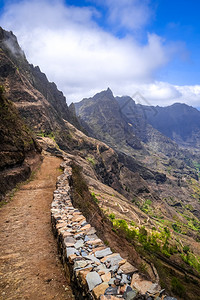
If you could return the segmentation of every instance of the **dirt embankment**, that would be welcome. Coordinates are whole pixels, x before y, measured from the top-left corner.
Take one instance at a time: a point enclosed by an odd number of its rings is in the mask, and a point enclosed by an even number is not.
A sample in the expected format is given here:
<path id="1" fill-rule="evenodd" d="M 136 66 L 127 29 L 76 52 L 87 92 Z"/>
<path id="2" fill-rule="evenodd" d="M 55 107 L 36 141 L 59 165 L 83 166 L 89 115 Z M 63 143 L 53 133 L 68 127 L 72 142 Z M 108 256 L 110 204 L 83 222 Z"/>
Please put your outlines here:
<path id="1" fill-rule="evenodd" d="M 50 206 L 55 188 L 56 178 L 60 174 L 59 167 L 61 160 L 54 157 L 46 156 L 42 164 L 40 169 L 37 173 L 34 180 L 22 186 L 19 191 L 15 194 L 11 202 L 4 206 L 0 210 L 0 271 L 0 300 L 11 300 L 26 299 L 33 300 L 74 299 L 69 284 L 66 280 L 57 253 L 57 246 L 52 233 L 50 215 Z"/>

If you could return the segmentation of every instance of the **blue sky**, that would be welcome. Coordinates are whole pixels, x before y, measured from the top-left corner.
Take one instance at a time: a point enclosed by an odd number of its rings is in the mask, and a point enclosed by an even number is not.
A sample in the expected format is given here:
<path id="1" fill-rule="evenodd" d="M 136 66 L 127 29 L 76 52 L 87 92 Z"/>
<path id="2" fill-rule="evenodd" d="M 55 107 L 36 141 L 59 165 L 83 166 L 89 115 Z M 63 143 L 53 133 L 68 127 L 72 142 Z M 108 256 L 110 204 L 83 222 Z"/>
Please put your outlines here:
<path id="1" fill-rule="evenodd" d="M 182 52 L 180 56 L 178 55 L 161 71 L 157 75 L 161 80 L 168 81 L 171 83 L 180 85 L 199 84 L 200 82 L 200 56 L 199 52 L 200 46 L 200 19 L 199 15 L 200 11 L 200 0 L 163 0 L 145 1 L 149 4 L 150 14 L 151 16 L 142 30 L 130 30 L 123 27 L 117 30 L 113 24 L 109 24 L 107 17 L 107 10 L 105 5 L 97 3 L 99 1 L 81 0 L 78 1 L 70 0 L 65 2 L 71 5 L 75 4 L 81 7 L 94 5 L 94 7 L 101 11 L 101 17 L 96 17 L 95 19 L 99 25 L 108 31 L 112 32 L 119 37 L 125 36 L 127 34 L 132 34 L 138 38 L 142 42 L 146 43 L 147 32 L 153 32 L 161 36 L 168 42 L 179 43 L 182 48 Z"/>
<path id="2" fill-rule="evenodd" d="M 35 65 L 39 65 L 51 81 L 55 81 L 59 88 L 64 91 L 69 103 L 73 101 L 78 101 L 108 87 L 112 89 L 115 95 L 132 95 L 139 90 L 152 104 L 166 105 L 176 102 L 185 102 L 194 106 L 200 106 L 200 20 L 199 16 L 200 6 L 200 1 L 196 0 L 167 0 L 81 0 L 77 1 L 69 0 L 36 0 L 8 1 L 0 1 L 0 24 L 4 29 L 14 31 L 29 61 Z"/>

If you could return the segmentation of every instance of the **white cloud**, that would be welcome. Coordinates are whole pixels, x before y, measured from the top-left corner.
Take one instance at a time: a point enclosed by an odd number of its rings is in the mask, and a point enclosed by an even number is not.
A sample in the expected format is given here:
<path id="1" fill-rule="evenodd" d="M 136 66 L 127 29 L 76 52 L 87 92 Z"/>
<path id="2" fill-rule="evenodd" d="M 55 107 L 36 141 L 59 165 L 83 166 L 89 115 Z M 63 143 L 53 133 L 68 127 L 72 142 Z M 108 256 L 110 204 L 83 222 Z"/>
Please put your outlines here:
<path id="1" fill-rule="evenodd" d="M 62 0 L 24 0 L 19 2 L 9 2 L 4 13 L 0 18 L 0 24 L 7 30 L 12 30 L 18 38 L 20 44 L 25 52 L 29 62 L 40 66 L 41 70 L 46 73 L 49 79 L 57 84 L 59 89 L 63 91 L 69 102 L 74 101 L 78 101 L 85 97 L 91 96 L 95 93 L 109 86 L 113 90 L 116 95 L 125 94 L 133 95 L 135 91 L 140 90 L 142 94 L 154 104 L 168 104 L 172 101 L 186 97 L 190 103 L 196 103 L 199 96 L 199 92 L 198 87 L 182 87 L 173 86 L 169 84 L 155 81 L 154 74 L 157 70 L 165 65 L 168 61 L 174 50 L 174 46 L 166 46 L 161 38 L 154 34 L 149 34 L 146 45 L 141 45 L 132 37 L 118 38 L 110 33 L 106 32 L 96 24 L 93 17 L 98 15 L 99 12 L 93 7 L 84 7 L 66 6 Z M 137 20 L 136 14 L 140 20 L 143 17 L 138 26 L 144 26 L 149 17 L 148 6 L 144 5 L 145 1 L 140 2 L 135 0 L 131 1 L 126 0 L 122 1 L 107 0 L 106 2 L 109 7 L 115 8 L 112 17 L 114 22 L 120 11 L 122 12 L 120 21 L 122 26 L 134 28 L 134 23 Z M 134 4 L 130 9 L 130 3 Z M 134 22 L 132 20 L 134 14 Z M 126 11 L 129 10 L 130 14 Z"/>
<path id="2" fill-rule="evenodd" d="M 152 12 L 149 6 L 148 5 L 149 1 L 147 0 L 106 0 L 105 3 L 107 6 L 109 10 L 109 22 L 115 25 L 115 27 L 120 28 L 125 28 L 131 30 L 139 29 L 145 25 L 147 24 L 150 19 Z"/>
<path id="3" fill-rule="evenodd" d="M 155 35 L 149 35 L 147 44 L 143 46 L 137 43 L 134 39 L 128 38 L 120 39 L 110 34 L 105 32 L 93 21 L 92 16 L 97 12 L 91 8 L 81 8 L 65 6 L 64 2 L 57 0 L 53 1 L 31 1 L 23 1 L 13 4 L 8 5 L 6 11 L 0 20 L 3 27 L 13 31 L 17 36 L 22 47 L 26 54 L 29 61 L 36 65 L 39 65 L 51 80 L 55 81 L 64 92 L 69 99 L 75 100 L 77 91 L 77 87 L 83 97 L 90 90 L 99 90 L 115 83 L 122 85 L 130 80 L 137 81 L 141 81 L 149 80 L 155 70 L 167 62 L 167 54 L 160 38 Z"/>
<path id="4" fill-rule="evenodd" d="M 164 82 L 155 81 L 151 83 L 145 84 L 134 84 L 126 86 L 127 94 L 125 95 L 129 95 L 133 97 L 135 93 L 139 92 L 139 94 L 143 96 L 138 98 L 138 102 L 136 97 L 135 101 L 139 103 L 146 105 L 154 105 L 167 106 L 172 104 L 176 102 L 183 103 L 196 107 L 200 107 L 200 85 L 190 86 L 180 86 L 174 85 Z M 123 90 L 118 89 L 118 94 L 122 95 L 124 94 Z"/>

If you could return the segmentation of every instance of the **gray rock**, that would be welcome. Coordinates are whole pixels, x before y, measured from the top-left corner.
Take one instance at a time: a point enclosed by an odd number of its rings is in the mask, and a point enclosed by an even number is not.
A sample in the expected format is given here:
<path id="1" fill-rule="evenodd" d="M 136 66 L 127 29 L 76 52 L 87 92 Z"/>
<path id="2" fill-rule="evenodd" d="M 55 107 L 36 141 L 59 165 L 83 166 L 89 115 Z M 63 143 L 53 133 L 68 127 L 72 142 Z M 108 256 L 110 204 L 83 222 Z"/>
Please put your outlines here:
<path id="1" fill-rule="evenodd" d="M 127 275 L 123 274 L 122 275 L 122 283 L 127 284 L 129 283 L 129 281 L 127 277 Z"/>
<path id="2" fill-rule="evenodd" d="M 94 254 L 90 254 L 92 255 L 88 255 L 84 258 L 86 258 L 91 261 L 92 264 L 92 262 L 95 263 L 95 262 L 99 264 L 101 263 L 99 259 L 94 256 Z"/>
<path id="3" fill-rule="evenodd" d="M 110 287 L 112 286 L 108 287 L 105 291 L 104 295 L 117 295 L 118 293 L 118 288 L 116 287 Z"/>
<path id="4" fill-rule="evenodd" d="M 74 245 L 75 248 L 78 249 L 84 246 L 84 241 L 81 239 L 77 241 Z"/>
<path id="5" fill-rule="evenodd" d="M 116 279 L 115 278 L 111 278 L 108 283 L 110 285 L 114 284 Z"/>
<path id="6" fill-rule="evenodd" d="M 83 235 L 81 232 L 80 234 L 76 234 L 75 237 L 75 239 L 80 239 L 78 238 L 83 237 Z"/>
<path id="7" fill-rule="evenodd" d="M 108 259 L 104 262 L 110 262 L 112 267 L 113 266 L 120 264 L 118 263 L 121 262 L 123 260 L 121 256 L 119 254 L 115 256 L 109 258 L 108 256 Z"/>
<path id="8" fill-rule="evenodd" d="M 90 240 L 88 236 L 86 235 L 84 239 L 84 242 L 86 242 Z"/>
<path id="9" fill-rule="evenodd" d="M 96 232 L 95 228 L 91 227 L 87 232 L 88 235 L 95 234 Z"/>
<path id="10" fill-rule="evenodd" d="M 113 274 L 117 272 L 119 267 L 118 264 L 113 266 L 110 268 L 110 270 Z"/>
<path id="11" fill-rule="evenodd" d="M 166 296 L 168 297 L 163 298 L 166 300 L 177 300 L 177 298 Z"/>
<path id="12" fill-rule="evenodd" d="M 110 270 L 105 267 L 105 266 L 101 264 L 102 265 L 98 265 L 95 269 L 97 272 L 102 271 L 106 274 L 110 272 Z"/>
<path id="13" fill-rule="evenodd" d="M 98 258 L 102 258 L 111 254 L 112 254 L 112 252 L 110 248 L 105 248 L 107 249 L 100 250 L 95 252 L 95 256 Z"/>
<path id="14" fill-rule="evenodd" d="M 102 281 L 102 280 L 98 273 L 94 271 L 95 272 L 89 272 L 86 276 L 86 280 L 90 291 L 94 289 L 94 287 L 103 282 Z"/>
<path id="15" fill-rule="evenodd" d="M 73 247 L 67 247 L 66 249 L 67 257 L 68 257 L 73 254 L 76 254 L 76 249 Z"/>
<path id="16" fill-rule="evenodd" d="M 82 260 L 78 260 L 80 261 L 75 261 L 74 268 L 75 269 L 80 269 L 86 267 L 88 265 L 88 261 Z"/>
<path id="17" fill-rule="evenodd" d="M 132 291 L 127 292 L 125 296 L 125 299 L 128 300 L 134 300 L 137 296 L 138 292 L 136 290 L 132 290 Z"/>
<path id="18" fill-rule="evenodd" d="M 64 243 L 66 247 L 68 247 L 75 246 L 73 245 L 77 242 L 76 241 L 73 237 L 67 237 L 64 239 Z"/>
<path id="19" fill-rule="evenodd" d="M 95 240 L 100 238 L 95 234 L 88 234 L 90 235 L 87 234 L 88 237 L 90 241 Z"/>

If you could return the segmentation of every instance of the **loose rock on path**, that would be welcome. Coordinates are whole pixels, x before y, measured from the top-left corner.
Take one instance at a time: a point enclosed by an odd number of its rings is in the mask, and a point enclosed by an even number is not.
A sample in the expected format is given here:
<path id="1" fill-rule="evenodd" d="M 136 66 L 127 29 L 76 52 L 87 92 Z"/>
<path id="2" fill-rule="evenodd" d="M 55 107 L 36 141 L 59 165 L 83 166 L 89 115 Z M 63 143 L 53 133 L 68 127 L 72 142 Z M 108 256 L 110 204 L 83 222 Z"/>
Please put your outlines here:
<path id="1" fill-rule="evenodd" d="M 46 155 L 40 169 L 37 173 L 34 180 L 22 186 L 15 194 L 11 202 L 4 206 L 0 210 L 0 299 L 3 300 L 51 300 L 55 299 L 59 300 L 74 299 L 69 283 L 66 281 L 62 267 L 57 254 L 57 246 L 52 233 L 50 215 L 50 207 L 55 189 L 56 179 L 60 173 L 59 168 L 61 160 L 57 158 Z"/>

